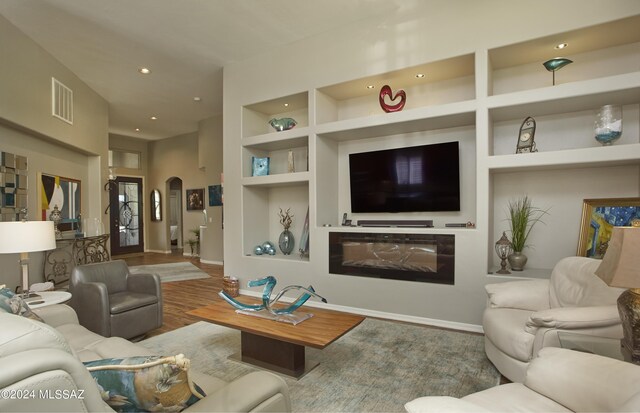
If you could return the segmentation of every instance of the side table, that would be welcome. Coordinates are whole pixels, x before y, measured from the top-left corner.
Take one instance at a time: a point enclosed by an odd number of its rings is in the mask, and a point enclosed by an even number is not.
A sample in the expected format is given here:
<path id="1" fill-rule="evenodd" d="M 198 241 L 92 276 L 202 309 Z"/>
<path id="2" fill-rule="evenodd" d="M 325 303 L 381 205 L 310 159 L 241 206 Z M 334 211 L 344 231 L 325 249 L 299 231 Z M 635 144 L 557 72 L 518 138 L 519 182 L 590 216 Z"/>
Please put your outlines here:
<path id="1" fill-rule="evenodd" d="M 38 292 L 36 296 L 28 298 L 25 302 L 29 305 L 29 308 L 33 309 L 66 302 L 70 300 L 73 294 L 65 291 L 49 291 L 47 292 Z"/>
<path id="2" fill-rule="evenodd" d="M 560 345 L 563 348 L 590 353 L 625 361 L 632 362 L 630 357 L 625 354 L 622 349 L 620 338 L 602 337 L 563 331 L 558 333 Z"/>

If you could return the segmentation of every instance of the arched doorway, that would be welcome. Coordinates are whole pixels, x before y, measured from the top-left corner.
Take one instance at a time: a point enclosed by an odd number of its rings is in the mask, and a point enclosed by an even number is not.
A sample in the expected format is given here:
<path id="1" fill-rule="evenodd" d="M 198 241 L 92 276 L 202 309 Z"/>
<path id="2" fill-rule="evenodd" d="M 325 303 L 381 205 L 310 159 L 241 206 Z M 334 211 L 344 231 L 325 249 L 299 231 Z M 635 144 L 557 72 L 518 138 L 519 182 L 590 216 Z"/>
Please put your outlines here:
<path id="1" fill-rule="evenodd" d="M 171 251 L 183 248 L 183 236 L 182 197 L 182 180 L 177 177 L 172 177 L 166 181 L 168 197 L 167 204 L 167 214 L 169 226 L 169 233 L 170 247 Z"/>

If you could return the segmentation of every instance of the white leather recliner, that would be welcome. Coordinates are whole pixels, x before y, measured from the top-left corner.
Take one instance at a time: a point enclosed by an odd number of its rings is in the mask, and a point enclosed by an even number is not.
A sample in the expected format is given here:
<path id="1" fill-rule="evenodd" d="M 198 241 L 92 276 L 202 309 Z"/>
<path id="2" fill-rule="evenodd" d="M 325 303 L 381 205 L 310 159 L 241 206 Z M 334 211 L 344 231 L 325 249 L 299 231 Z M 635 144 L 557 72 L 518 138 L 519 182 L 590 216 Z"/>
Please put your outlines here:
<path id="1" fill-rule="evenodd" d="M 583 257 L 568 257 L 559 261 L 554 268 L 549 280 L 534 279 L 485 285 L 488 296 L 488 304 L 483 317 L 486 354 L 502 375 L 514 382 L 523 382 L 528 363 L 536 356 L 539 350 L 545 347 L 561 347 L 557 332 L 568 331 L 588 335 L 616 338 L 622 338 L 622 327 L 616 303 L 617 298 L 625 290 L 608 286 L 594 274 L 601 261 Z"/>
<path id="2" fill-rule="evenodd" d="M 444 396 L 421 397 L 405 404 L 405 408 L 409 413 L 450 412 L 634 412 L 640 411 L 640 366 L 606 357 L 560 348 L 545 348 L 540 351 L 539 356 L 530 363 L 526 372 L 524 383 L 512 383 L 498 386 L 466 396 L 460 399 Z"/>

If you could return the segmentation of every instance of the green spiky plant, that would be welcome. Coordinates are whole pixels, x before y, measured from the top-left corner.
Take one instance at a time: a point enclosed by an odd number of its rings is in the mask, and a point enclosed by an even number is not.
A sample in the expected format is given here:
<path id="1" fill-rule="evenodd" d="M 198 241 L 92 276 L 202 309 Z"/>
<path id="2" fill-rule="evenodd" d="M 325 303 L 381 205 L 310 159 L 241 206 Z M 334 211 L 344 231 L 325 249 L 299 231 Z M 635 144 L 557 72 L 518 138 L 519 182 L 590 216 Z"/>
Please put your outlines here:
<path id="1" fill-rule="evenodd" d="M 527 240 L 533 227 L 539 222 L 543 223 L 542 217 L 548 214 L 548 210 L 544 210 L 534 206 L 528 196 L 510 202 L 508 207 L 509 213 L 509 224 L 512 238 L 511 241 L 513 252 L 522 252 L 524 248 L 528 246 Z"/>

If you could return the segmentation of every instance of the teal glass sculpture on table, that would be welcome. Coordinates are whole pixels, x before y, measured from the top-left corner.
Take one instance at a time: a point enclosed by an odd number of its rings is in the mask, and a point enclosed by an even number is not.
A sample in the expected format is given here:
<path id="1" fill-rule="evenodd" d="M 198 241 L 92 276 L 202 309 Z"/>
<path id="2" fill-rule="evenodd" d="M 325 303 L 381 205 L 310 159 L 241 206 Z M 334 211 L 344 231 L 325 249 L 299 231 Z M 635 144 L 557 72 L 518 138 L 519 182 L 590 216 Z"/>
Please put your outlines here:
<path id="1" fill-rule="evenodd" d="M 273 298 L 270 297 L 277 282 L 274 276 L 268 276 L 263 278 L 249 281 L 248 287 L 264 286 L 261 304 L 247 304 L 240 302 L 232 297 L 223 290 L 219 292 L 219 296 L 236 308 L 238 312 L 249 315 L 255 315 L 280 321 L 296 324 L 313 315 L 308 314 L 302 315 L 302 317 L 295 318 L 292 313 L 305 303 L 307 300 L 313 296 L 325 303 L 328 301 L 325 298 L 316 293 L 312 286 L 306 287 L 295 285 L 291 285 L 284 288 Z M 300 290 L 304 292 L 294 300 L 292 304 L 284 307 L 274 307 L 274 305 L 286 292 L 292 290 Z"/>

